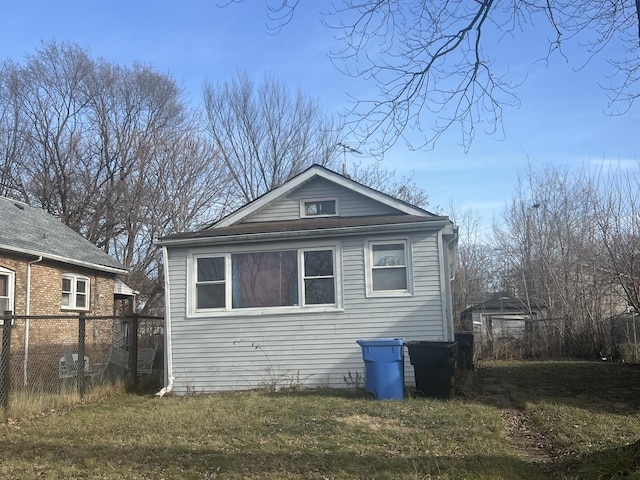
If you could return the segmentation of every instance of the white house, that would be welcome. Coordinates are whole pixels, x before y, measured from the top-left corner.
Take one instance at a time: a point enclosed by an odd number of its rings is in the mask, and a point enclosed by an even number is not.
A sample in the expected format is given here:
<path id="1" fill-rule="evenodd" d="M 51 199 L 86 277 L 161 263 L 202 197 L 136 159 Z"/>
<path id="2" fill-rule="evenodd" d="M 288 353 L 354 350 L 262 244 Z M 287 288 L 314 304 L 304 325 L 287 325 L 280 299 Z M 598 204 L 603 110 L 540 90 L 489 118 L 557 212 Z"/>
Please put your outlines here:
<path id="1" fill-rule="evenodd" d="M 454 341 L 450 284 L 457 245 L 457 229 L 447 217 L 438 216 L 368 187 L 316 165 L 202 231 L 174 234 L 158 240 L 163 250 L 166 285 L 165 389 L 179 394 L 268 387 L 307 386 L 347 387 L 363 378 L 364 365 L 357 339 L 402 338 L 409 340 Z M 405 362 L 406 382 L 413 382 L 413 368 L 407 358 Z"/>

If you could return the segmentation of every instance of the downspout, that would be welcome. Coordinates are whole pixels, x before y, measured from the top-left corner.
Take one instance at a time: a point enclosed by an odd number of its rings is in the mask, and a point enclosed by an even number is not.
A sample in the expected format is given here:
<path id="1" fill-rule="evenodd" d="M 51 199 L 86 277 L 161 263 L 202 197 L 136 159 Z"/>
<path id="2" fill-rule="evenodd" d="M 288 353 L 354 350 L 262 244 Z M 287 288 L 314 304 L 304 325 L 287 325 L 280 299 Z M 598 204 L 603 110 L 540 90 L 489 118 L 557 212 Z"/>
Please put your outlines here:
<path id="1" fill-rule="evenodd" d="M 455 273 L 457 261 L 457 232 L 454 226 L 454 232 L 446 242 L 447 252 L 447 264 L 449 280 L 447 284 L 447 290 L 448 292 L 447 297 L 448 307 L 450 318 L 450 326 L 452 333 L 452 340 L 455 340 L 455 323 L 456 319 L 454 318 L 453 297 L 452 287 L 455 277 Z"/>
<path id="2" fill-rule="evenodd" d="M 164 339 L 165 346 L 164 350 L 165 371 L 164 386 L 156 394 L 156 396 L 161 397 L 171 392 L 173 388 L 174 380 L 172 369 L 172 360 L 171 325 L 171 314 L 170 301 L 171 295 L 170 291 L 169 268 L 169 261 L 167 247 L 163 245 L 162 249 L 164 269 L 165 306 L 165 341 Z"/>
<path id="3" fill-rule="evenodd" d="M 441 229 L 438 233 L 438 237 L 440 273 L 440 295 L 442 306 L 443 328 L 443 341 L 449 341 L 453 340 L 453 325 L 450 298 L 450 281 L 449 266 L 448 243 L 445 239 Z"/>
<path id="4" fill-rule="evenodd" d="M 31 275 L 31 266 L 42 261 L 42 256 L 39 256 L 37 259 L 27 263 L 26 294 L 25 314 L 26 318 L 25 325 L 24 350 L 23 369 L 23 383 L 26 387 L 28 383 L 28 372 L 27 374 L 28 367 L 29 345 L 30 317 L 30 297 Z"/>
<path id="5" fill-rule="evenodd" d="M 445 341 L 454 341 L 454 320 L 453 315 L 452 292 L 451 284 L 453 280 L 453 274 L 455 258 L 455 253 L 452 247 L 455 244 L 457 237 L 454 226 L 454 231 L 450 234 L 445 234 L 441 229 L 438 233 L 439 255 L 439 259 L 441 267 L 440 271 L 441 289 L 441 298 L 444 309 L 443 316 L 443 320 L 447 330 L 442 332 L 448 337 Z"/>

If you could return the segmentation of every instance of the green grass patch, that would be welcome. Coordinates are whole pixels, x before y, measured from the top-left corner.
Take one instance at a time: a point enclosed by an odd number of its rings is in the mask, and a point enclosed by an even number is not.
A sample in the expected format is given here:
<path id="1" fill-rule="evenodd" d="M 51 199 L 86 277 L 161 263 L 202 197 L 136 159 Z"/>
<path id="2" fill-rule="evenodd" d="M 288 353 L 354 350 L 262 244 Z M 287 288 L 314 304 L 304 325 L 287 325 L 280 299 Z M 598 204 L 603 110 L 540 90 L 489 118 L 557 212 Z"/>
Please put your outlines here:
<path id="1" fill-rule="evenodd" d="M 99 403 L 81 404 L 70 410 L 52 410 L 46 415 L 0 425 L 0 443 L 4 448 L 0 464 L 0 478 L 165 479 L 467 479 L 589 479 L 606 480 L 639 478 L 640 431 L 638 386 L 640 369 L 628 366 L 583 362 L 495 362 L 482 364 L 478 376 L 493 379 L 538 432 L 553 442 L 559 455 L 555 461 L 542 466 L 528 462 L 512 445 L 501 419 L 502 407 L 483 395 L 474 395 L 472 387 L 450 402 L 411 397 L 401 402 L 368 400 L 361 391 L 248 392 L 161 398 L 134 394 L 107 397 Z"/>
<path id="2" fill-rule="evenodd" d="M 37 387 L 25 387 L 13 389 L 9 398 L 9 404 L 7 412 L 0 408 L 0 421 L 11 421 L 45 414 L 49 411 L 72 407 L 82 403 L 93 403 L 111 396 L 124 393 L 125 388 L 122 382 L 111 384 L 98 385 L 87 389 L 85 395 L 81 398 L 75 384 L 71 383 L 62 385 L 55 391 L 50 391 Z"/>
<path id="3" fill-rule="evenodd" d="M 557 470 L 565 473 L 561 478 L 599 479 L 640 478 L 640 473 L 637 442 L 640 437 L 640 366 L 594 362 L 497 362 L 486 364 L 482 374 L 494 377 L 508 392 L 515 405 L 522 408 L 532 425 L 557 447 L 557 452 L 563 454 Z"/>
<path id="4" fill-rule="evenodd" d="M 3 428 L 0 433 L 4 447 L 0 478 L 35 478 L 43 474 L 48 478 L 226 478 L 359 479 L 363 478 L 392 479 L 404 478 L 483 479 L 542 478 L 528 465 L 517 458 L 502 434 L 499 413 L 495 408 L 479 403 L 412 399 L 401 402 L 380 402 L 335 392 L 309 392 L 282 394 L 248 392 L 239 393 L 160 399 L 142 396 L 120 396 L 95 405 L 78 407 L 62 416 L 52 416 Z"/>

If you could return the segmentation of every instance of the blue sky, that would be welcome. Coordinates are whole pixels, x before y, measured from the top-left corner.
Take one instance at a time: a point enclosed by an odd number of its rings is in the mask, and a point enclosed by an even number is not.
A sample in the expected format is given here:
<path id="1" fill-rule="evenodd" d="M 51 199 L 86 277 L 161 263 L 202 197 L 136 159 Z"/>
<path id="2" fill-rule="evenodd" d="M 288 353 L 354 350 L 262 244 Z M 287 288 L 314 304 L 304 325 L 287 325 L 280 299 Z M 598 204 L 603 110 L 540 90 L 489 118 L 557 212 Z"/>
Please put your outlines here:
<path id="1" fill-rule="evenodd" d="M 174 77 L 194 102 L 199 102 L 203 83 L 229 80 L 239 68 L 245 70 L 257 81 L 268 71 L 293 89 L 299 88 L 307 95 L 316 98 L 327 112 L 341 111 L 347 103 L 349 95 L 373 92 L 373 85 L 344 76 L 330 63 L 327 53 L 338 44 L 319 20 L 320 1 L 303 0 L 293 22 L 276 36 L 267 33 L 267 11 L 262 0 L 246 0 L 223 9 L 217 7 L 215 0 L 157 1 L 21 0 L 4 4 L 0 18 L 0 58 L 21 60 L 25 54 L 33 53 L 42 41 L 56 40 L 73 42 L 88 50 L 91 55 L 122 64 L 142 62 Z M 545 31 L 535 30 L 503 39 L 493 55 L 498 70 L 511 73 L 513 81 L 526 80 L 518 90 L 520 107 L 504 109 L 505 138 L 485 136 L 480 129 L 468 153 L 461 146 L 460 132 L 454 126 L 431 151 L 412 151 L 401 143 L 385 154 L 384 164 L 402 174 L 413 174 L 416 182 L 428 193 L 432 210 L 446 211 L 450 202 L 463 209 L 472 208 L 485 217 L 485 228 L 490 228 L 492 216 L 500 214 L 516 187 L 518 174 L 523 172 L 529 161 L 536 165 L 554 164 L 576 169 L 591 163 L 637 161 L 640 157 L 640 111 L 637 106 L 623 117 L 606 115 L 608 97 L 600 85 L 609 82 L 604 75 L 611 72 L 604 59 L 591 62 L 583 69 L 580 60 L 568 63 L 561 56 L 554 56 L 550 62 L 535 61 L 546 53 Z"/>

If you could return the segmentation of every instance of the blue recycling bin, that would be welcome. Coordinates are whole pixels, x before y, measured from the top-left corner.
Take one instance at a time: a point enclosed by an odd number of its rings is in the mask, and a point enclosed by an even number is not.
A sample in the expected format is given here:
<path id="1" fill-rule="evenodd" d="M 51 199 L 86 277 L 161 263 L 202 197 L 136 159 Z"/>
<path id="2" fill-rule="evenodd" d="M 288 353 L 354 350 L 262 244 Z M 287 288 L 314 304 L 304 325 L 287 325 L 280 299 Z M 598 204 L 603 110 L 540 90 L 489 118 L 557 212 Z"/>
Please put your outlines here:
<path id="1" fill-rule="evenodd" d="M 362 353 L 365 364 L 365 389 L 372 394 L 376 400 L 404 400 L 404 358 L 403 349 L 404 339 L 400 338 L 382 338 L 384 339 L 356 340 L 362 349 Z"/>

